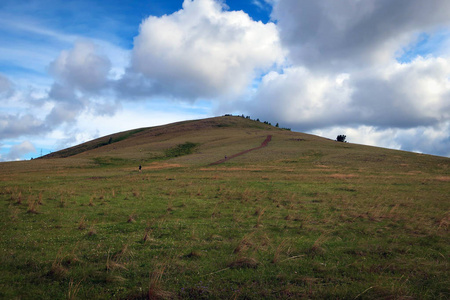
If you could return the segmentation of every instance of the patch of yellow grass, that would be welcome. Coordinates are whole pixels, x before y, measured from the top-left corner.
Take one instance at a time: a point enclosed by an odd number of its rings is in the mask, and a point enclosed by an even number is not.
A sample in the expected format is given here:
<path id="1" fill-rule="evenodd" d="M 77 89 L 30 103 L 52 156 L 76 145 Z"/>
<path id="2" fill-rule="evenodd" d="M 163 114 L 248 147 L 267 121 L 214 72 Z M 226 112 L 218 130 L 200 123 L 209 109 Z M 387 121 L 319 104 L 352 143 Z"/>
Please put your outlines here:
<path id="1" fill-rule="evenodd" d="M 234 167 L 230 168 L 213 168 L 215 169 L 207 168 L 202 168 L 198 170 L 205 171 L 213 171 L 211 170 L 218 171 L 222 171 L 220 172 L 227 171 L 263 171 L 263 169 L 261 168 L 247 168 L 241 167 L 243 168 L 237 167 Z"/>
<path id="2" fill-rule="evenodd" d="M 333 174 L 329 175 L 329 177 L 337 179 L 349 179 L 358 177 L 358 175 L 352 174 Z"/>
<path id="3" fill-rule="evenodd" d="M 329 166 L 325 165 L 316 165 L 317 167 L 322 168 L 331 168 Z"/>
<path id="4" fill-rule="evenodd" d="M 435 178 L 437 181 L 450 182 L 450 176 L 439 176 Z"/>

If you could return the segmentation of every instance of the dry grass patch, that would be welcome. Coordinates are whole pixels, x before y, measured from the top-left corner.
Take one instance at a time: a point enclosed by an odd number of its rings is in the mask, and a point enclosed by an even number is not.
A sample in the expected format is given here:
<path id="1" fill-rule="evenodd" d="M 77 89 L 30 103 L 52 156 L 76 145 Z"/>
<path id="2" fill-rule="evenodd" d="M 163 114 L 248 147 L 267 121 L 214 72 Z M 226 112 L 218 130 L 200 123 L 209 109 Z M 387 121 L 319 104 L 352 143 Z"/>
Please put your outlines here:
<path id="1" fill-rule="evenodd" d="M 335 179 L 349 179 L 358 177 L 358 175 L 352 174 L 343 174 L 335 173 L 337 174 L 332 174 L 327 176 Z"/>
<path id="2" fill-rule="evenodd" d="M 198 170 L 205 171 L 216 171 L 220 172 L 233 171 L 246 171 L 255 172 L 261 171 L 265 170 L 261 168 L 247 167 L 249 168 L 239 167 L 228 167 L 230 168 L 225 167 L 222 167 L 218 168 L 201 168 Z"/>
<path id="3" fill-rule="evenodd" d="M 439 176 L 435 178 L 435 180 L 443 182 L 450 182 L 450 176 Z"/>

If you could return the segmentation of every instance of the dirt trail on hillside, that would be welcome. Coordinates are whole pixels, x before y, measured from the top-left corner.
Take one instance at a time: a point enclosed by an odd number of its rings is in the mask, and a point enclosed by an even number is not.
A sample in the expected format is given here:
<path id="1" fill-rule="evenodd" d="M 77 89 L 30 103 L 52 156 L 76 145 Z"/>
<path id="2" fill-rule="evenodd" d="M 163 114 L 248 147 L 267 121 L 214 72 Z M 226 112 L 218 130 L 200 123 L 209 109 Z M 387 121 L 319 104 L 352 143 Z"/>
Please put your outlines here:
<path id="1" fill-rule="evenodd" d="M 268 135 L 266 139 L 264 140 L 260 146 L 250 149 L 232 155 L 218 161 L 212 163 L 209 165 L 217 165 L 225 162 L 231 159 L 247 153 L 252 151 L 260 149 L 267 146 L 270 141 L 271 141 L 272 137 L 272 135 Z"/>

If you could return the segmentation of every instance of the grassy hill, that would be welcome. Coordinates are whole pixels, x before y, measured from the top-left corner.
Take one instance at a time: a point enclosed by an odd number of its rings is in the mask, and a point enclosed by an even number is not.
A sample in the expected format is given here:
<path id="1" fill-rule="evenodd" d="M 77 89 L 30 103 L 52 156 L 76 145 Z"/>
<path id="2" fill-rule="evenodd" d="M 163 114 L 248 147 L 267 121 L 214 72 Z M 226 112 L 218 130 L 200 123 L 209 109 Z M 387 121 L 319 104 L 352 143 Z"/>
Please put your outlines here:
<path id="1" fill-rule="evenodd" d="M 450 193 L 450 159 L 446 158 L 338 142 L 310 135 L 288 131 L 244 118 L 228 116 L 133 130 L 104 137 L 30 161 L 0 163 L 0 194 L 2 238 L 0 242 L 0 298 L 45 299 L 84 299 L 267 298 L 421 299 L 450 299 L 449 253 Z M 269 134 L 273 137 L 267 146 L 212 166 L 214 162 L 260 145 Z"/>

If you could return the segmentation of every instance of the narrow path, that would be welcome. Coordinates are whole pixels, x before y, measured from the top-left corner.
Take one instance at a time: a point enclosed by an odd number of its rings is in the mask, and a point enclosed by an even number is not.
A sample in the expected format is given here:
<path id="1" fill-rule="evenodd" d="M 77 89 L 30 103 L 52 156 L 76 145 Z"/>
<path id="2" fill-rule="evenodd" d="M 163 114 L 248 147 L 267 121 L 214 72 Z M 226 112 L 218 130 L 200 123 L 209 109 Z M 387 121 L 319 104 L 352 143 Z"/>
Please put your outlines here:
<path id="1" fill-rule="evenodd" d="M 227 157 L 226 159 L 222 159 L 218 161 L 212 163 L 209 165 L 217 165 L 236 157 L 247 153 L 252 151 L 260 149 L 267 146 L 270 141 L 271 141 L 272 137 L 272 135 L 268 135 L 267 137 L 259 147 L 257 147 L 240 152 Z"/>

